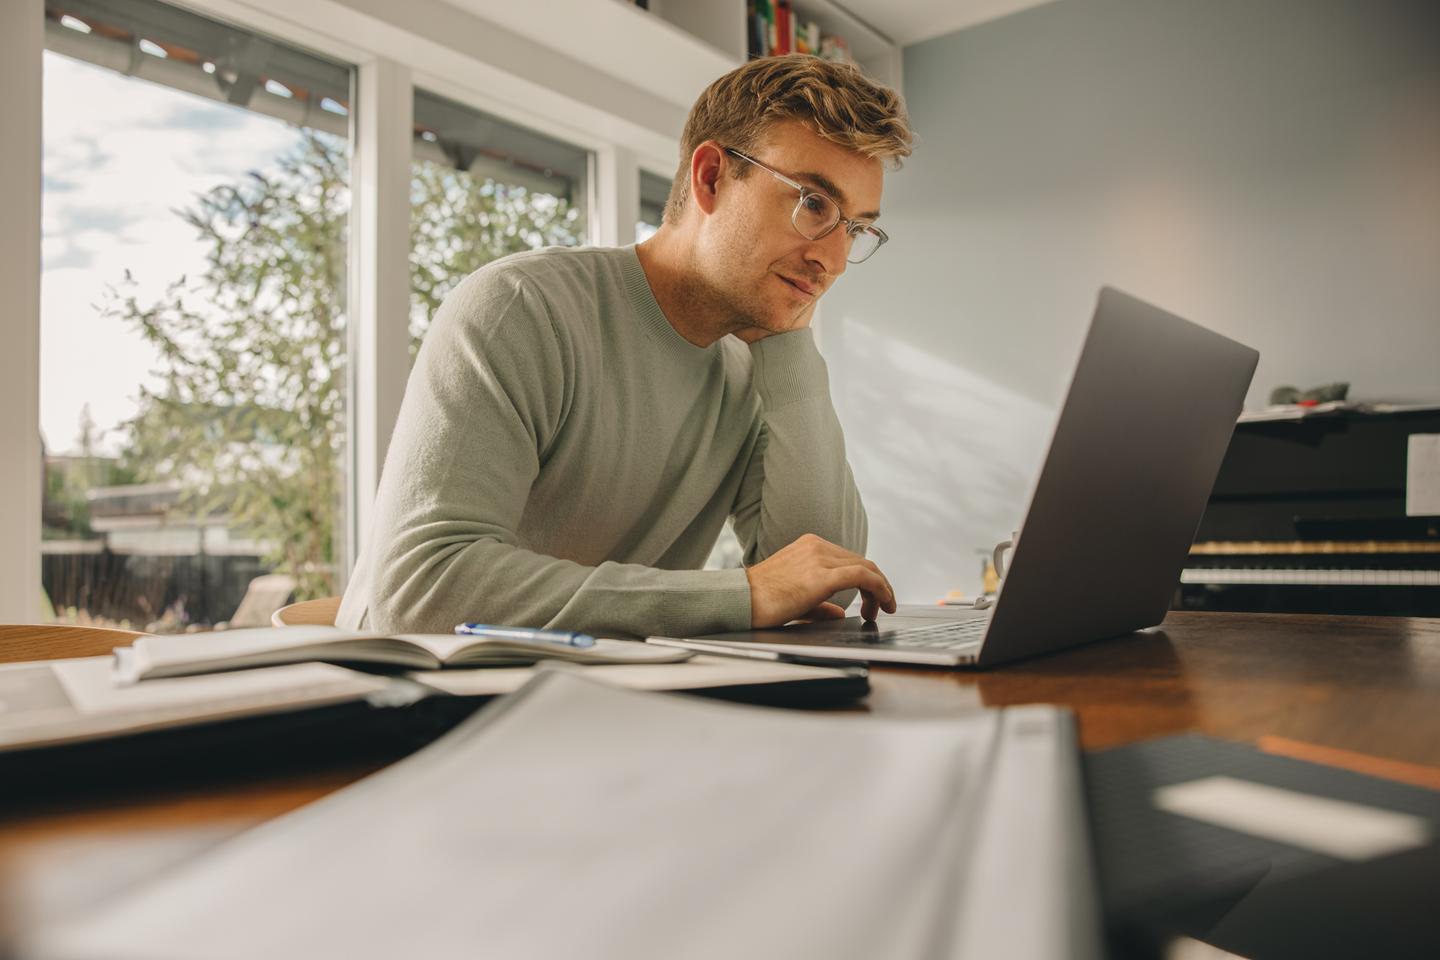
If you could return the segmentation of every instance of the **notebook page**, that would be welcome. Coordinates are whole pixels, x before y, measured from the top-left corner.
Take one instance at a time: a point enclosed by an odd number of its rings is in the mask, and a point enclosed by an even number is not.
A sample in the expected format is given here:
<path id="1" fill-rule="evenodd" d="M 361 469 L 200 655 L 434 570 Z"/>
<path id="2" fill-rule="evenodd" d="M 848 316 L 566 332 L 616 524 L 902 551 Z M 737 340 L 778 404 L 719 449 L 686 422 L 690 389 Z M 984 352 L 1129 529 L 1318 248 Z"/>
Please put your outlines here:
<path id="1" fill-rule="evenodd" d="M 315 647 L 322 650 L 324 645 L 375 639 L 373 635 L 346 631 L 331 626 L 306 625 L 280 628 L 256 628 L 173 635 L 148 635 L 136 639 L 129 650 L 119 658 L 121 680 L 134 683 L 145 671 L 174 665 L 213 664 L 218 670 L 228 663 L 263 657 L 266 653 L 291 654 L 300 648 Z"/>
<path id="2" fill-rule="evenodd" d="M 452 634 L 396 634 L 395 639 L 410 642 L 430 652 L 442 663 L 448 662 L 461 651 L 471 647 L 483 653 L 492 650 L 497 658 L 520 656 L 532 659 L 546 659 L 601 662 L 662 663 L 680 662 L 688 659 L 688 652 L 656 647 L 642 642 L 600 638 L 591 647 L 576 647 L 543 641 L 519 642 L 512 640 Z"/>

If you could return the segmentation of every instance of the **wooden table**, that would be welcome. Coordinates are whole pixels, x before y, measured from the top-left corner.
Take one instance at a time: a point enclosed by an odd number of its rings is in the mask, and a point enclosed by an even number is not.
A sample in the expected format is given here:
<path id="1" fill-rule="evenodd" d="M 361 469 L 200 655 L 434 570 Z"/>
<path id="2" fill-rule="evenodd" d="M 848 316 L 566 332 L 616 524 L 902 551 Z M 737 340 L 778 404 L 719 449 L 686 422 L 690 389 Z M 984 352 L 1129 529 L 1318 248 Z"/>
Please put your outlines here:
<path id="1" fill-rule="evenodd" d="M 985 707 L 1041 702 L 1063 703 L 1076 711 L 1083 746 L 1092 750 L 1187 731 L 1246 741 L 1276 736 L 1399 762 L 1396 768 L 1425 777 L 1440 777 L 1440 620 L 1175 612 L 1158 629 L 980 673 L 895 668 L 873 671 L 873 692 L 863 709 L 874 715 L 928 717 L 955 715 Z M 73 800 L 60 809 L 7 811 L 0 784 L 0 947 L 19 930 L 81 913 L 93 904 L 250 827 L 303 805 L 372 772 L 373 766 L 324 770 L 302 776 L 226 785 L 171 789 L 150 795 Z"/>

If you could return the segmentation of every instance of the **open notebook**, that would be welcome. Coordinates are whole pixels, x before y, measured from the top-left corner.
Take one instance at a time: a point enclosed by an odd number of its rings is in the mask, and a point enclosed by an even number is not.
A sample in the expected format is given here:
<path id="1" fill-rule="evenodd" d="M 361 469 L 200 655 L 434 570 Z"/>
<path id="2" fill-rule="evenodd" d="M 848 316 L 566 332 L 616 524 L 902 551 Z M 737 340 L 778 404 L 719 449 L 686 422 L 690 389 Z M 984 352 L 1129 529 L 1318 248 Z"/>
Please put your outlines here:
<path id="1" fill-rule="evenodd" d="M 682 662 L 690 657 L 688 652 L 655 648 L 639 642 L 601 639 L 589 647 L 450 634 L 381 634 L 350 631 L 331 626 L 313 625 L 221 631 L 203 634 L 155 635 L 137 638 L 132 646 L 116 648 L 117 678 L 126 684 L 151 679 L 311 661 L 319 661 L 428 669 L 531 664 L 545 659 L 588 664 L 649 664 Z"/>
<path id="2" fill-rule="evenodd" d="M 198 960 L 306 957 L 510 957 L 858 958 L 1004 957 L 1016 960 L 1100 956 L 1099 931 L 1071 717 L 1060 709 L 1036 706 L 981 712 L 962 719 L 908 720 L 771 710 L 623 690 L 585 679 L 588 670 L 545 670 L 518 694 L 492 705 L 414 756 L 191 860 L 159 879 L 24 943 L 23 956 L 53 960 L 182 957 Z"/>

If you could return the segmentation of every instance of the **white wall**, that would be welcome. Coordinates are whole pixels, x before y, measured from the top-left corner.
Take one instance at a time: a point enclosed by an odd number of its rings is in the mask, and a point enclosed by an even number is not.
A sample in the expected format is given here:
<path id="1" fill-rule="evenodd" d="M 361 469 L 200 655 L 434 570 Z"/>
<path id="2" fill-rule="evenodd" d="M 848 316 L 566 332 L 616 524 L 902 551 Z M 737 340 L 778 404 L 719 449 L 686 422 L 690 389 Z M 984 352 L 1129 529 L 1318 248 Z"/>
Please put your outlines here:
<path id="1" fill-rule="evenodd" d="M 874 260 L 848 273 L 826 300 L 824 342 L 852 461 L 871 515 L 871 553 L 908 601 L 931 602 L 951 587 L 977 587 L 977 550 L 1008 534 L 1020 516 L 1099 285 L 1112 284 L 1258 347 L 1263 356 L 1247 405 L 1260 407 L 1275 385 L 1350 381 L 1358 399 L 1440 401 L 1440 8 L 1425 0 L 1065 0 L 905 48 L 906 95 L 920 139 L 915 157 L 888 181 L 882 222 L 894 239 Z"/>

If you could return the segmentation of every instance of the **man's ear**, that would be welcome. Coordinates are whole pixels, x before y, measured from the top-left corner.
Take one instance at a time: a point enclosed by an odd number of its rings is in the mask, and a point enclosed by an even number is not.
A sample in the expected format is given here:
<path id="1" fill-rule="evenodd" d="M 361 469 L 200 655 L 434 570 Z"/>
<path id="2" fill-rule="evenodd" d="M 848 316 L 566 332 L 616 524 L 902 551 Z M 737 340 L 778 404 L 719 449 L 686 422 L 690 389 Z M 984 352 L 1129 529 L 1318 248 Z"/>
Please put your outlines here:
<path id="1" fill-rule="evenodd" d="M 712 140 L 700 144 L 691 156 L 690 181 L 691 193 L 700 209 L 706 215 L 713 213 L 718 199 L 718 188 L 722 170 L 725 164 L 725 155 L 719 144 Z"/>

